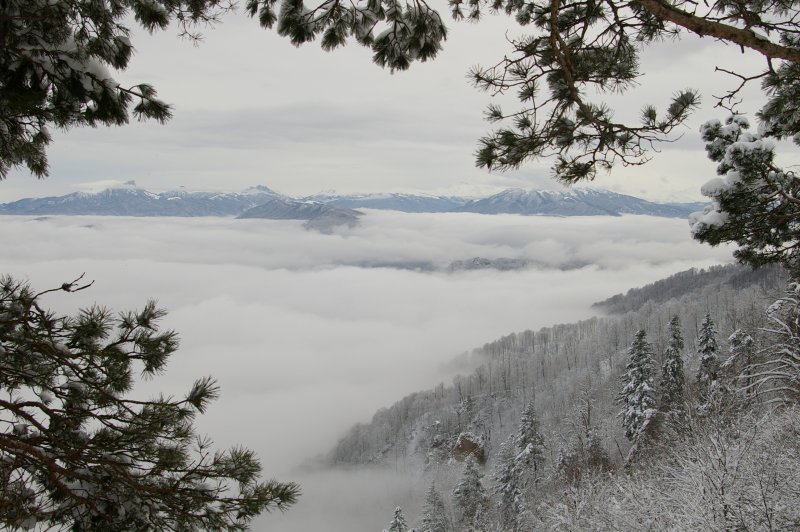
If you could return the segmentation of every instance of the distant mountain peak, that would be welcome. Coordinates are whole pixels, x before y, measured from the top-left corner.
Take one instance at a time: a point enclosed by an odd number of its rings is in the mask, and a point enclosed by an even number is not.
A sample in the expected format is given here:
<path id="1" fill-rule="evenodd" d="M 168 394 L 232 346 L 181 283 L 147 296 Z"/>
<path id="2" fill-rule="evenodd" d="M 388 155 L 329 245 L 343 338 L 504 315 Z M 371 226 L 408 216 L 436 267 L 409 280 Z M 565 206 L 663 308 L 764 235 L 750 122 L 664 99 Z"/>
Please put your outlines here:
<path id="1" fill-rule="evenodd" d="M 264 203 L 251 208 L 241 214 L 236 218 L 243 219 L 303 220 L 306 228 L 317 230 L 324 233 L 331 233 L 335 227 L 343 225 L 351 227 L 356 225 L 362 213 L 356 210 L 334 206 L 316 201 L 306 200 L 297 200 L 282 198 L 274 198 Z"/>
<path id="2" fill-rule="evenodd" d="M 470 212 L 484 214 L 511 214 L 561 216 L 619 216 L 625 214 L 636 214 L 675 218 L 684 217 L 698 208 L 696 204 L 660 204 L 614 192 L 582 187 L 576 187 L 568 190 L 551 190 L 510 188 L 488 197 L 470 201 L 456 210 L 462 212 Z"/>
<path id="3" fill-rule="evenodd" d="M 124 216 L 178 216 L 185 217 L 208 216 L 235 216 L 270 199 L 283 196 L 264 186 L 254 187 L 243 193 L 229 193 L 190 191 L 184 187 L 160 193 L 156 193 L 137 187 L 134 180 L 123 183 L 107 183 L 105 188 L 92 192 L 77 192 L 61 196 L 40 198 L 28 198 L 0 205 L 0 214 L 33 215 L 101 215 Z"/>
<path id="4" fill-rule="evenodd" d="M 274 195 L 277 197 L 283 197 L 284 195 L 277 192 L 265 185 L 261 184 L 249 187 L 243 191 L 243 194 L 256 194 L 261 193 Z"/>
<path id="5" fill-rule="evenodd" d="M 0 214 L 37 215 L 110 215 L 145 216 L 235 216 L 273 199 L 280 199 L 297 203 L 316 203 L 347 209 L 374 209 L 418 213 L 468 212 L 483 214 L 509 214 L 551 216 L 586 216 L 636 214 L 666 217 L 686 217 L 690 213 L 702 209 L 703 204 L 656 203 L 618 193 L 582 187 L 560 190 L 509 188 L 489 196 L 473 199 L 462 197 L 391 192 L 338 195 L 332 190 L 301 198 L 292 198 L 279 193 L 264 185 L 252 186 L 241 192 L 192 191 L 183 187 L 167 192 L 154 193 L 138 187 L 134 180 L 125 182 L 96 182 L 106 187 L 95 192 L 78 192 L 58 197 L 30 198 L 0 205 Z"/>

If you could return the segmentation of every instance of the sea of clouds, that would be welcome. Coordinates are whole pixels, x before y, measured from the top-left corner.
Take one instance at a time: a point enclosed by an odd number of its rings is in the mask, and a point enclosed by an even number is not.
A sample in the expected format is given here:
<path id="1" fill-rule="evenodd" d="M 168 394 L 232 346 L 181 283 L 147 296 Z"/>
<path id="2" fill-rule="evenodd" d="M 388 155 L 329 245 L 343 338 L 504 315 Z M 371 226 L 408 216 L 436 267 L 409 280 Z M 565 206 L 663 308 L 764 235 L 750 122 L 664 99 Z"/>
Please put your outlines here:
<path id="1" fill-rule="evenodd" d="M 570 218 L 487 216 L 472 214 L 410 214 L 368 210 L 360 225 L 326 235 L 302 229 L 302 222 L 219 218 L 3 217 L 0 234 L 4 243 L 0 271 L 30 281 L 36 289 L 53 288 L 84 273 L 95 285 L 83 292 L 49 294 L 45 303 L 65 314 L 96 303 L 118 310 L 139 308 L 151 297 L 169 312 L 163 324 L 180 332 L 181 345 L 164 375 L 140 384 L 136 393 L 186 393 L 194 379 L 210 374 L 218 379 L 223 394 L 198 421 L 199 428 L 222 447 L 240 443 L 258 451 L 268 476 L 301 481 L 305 495 L 287 515 L 264 517 L 254 529 L 287 530 L 380 530 L 389 520 L 396 499 L 407 499 L 414 483 L 402 475 L 379 476 L 374 473 L 307 473 L 294 468 L 310 458 L 327 451 L 352 424 L 369 420 L 373 412 L 405 395 L 453 378 L 455 356 L 509 333 L 593 316 L 591 303 L 682 270 L 730 261 L 730 249 L 706 247 L 690 240 L 687 221 L 637 216 Z M 537 263 L 535 268 L 506 272 L 491 270 L 448 272 L 450 262 L 478 257 L 526 258 Z M 367 267 L 381 264 L 425 264 L 427 269 Z"/>

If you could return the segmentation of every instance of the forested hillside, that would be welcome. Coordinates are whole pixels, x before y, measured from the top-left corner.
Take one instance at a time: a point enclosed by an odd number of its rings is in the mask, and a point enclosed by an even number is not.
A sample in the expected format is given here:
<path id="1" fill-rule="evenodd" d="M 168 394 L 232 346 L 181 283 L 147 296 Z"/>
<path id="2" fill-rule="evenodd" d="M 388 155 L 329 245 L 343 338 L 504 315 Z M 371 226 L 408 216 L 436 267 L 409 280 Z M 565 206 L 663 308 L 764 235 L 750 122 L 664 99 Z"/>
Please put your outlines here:
<path id="1" fill-rule="evenodd" d="M 632 288 L 625 294 L 618 294 L 600 302 L 596 303 L 592 306 L 608 313 L 622 313 L 638 309 L 647 302 L 658 304 L 680 297 L 709 285 L 724 285 L 734 289 L 743 288 L 756 284 L 761 284 L 766 288 L 774 284 L 776 266 L 766 267 L 755 270 L 744 267 L 717 266 L 702 270 L 692 269 L 672 275 L 668 278 L 650 284 L 640 288 Z"/>
<path id="2" fill-rule="evenodd" d="M 419 472 L 446 500 L 453 530 L 525 530 L 532 526 L 559 526 L 560 519 L 579 519 L 565 528 L 618 529 L 625 524 L 611 517 L 605 528 L 570 513 L 561 496 L 594 497 L 597 491 L 620 489 L 620 481 L 641 482 L 667 462 L 660 461 L 633 477 L 616 475 L 606 482 L 586 484 L 600 471 L 633 471 L 664 453 L 657 449 L 698 443 L 686 434 L 701 434 L 718 419 L 708 413 L 742 401 L 740 369 L 759 352 L 770 324 L 764 310 L 783 293 L 786 276 L 782 269 L 771 268 L 753 272 L 744 266 L 733 265 L 702 270 L 690 270 L 597 304 L 611 313 L 584 321 L 510 334 L 473 351 L 470 355 L 479 365 L 473 373 L 456 377 L 452 383 L 409 395 L 390 407 L 377 412 L 370 423 L 353 427 L 328 456 L 333 464 L 383 464 Z M 622 389 L 631 373 L 635 336 L 651 354 L 650 381 L 643 386 L 653 404 L 631 406 Z M 669 412 L 660 411 L 668 378 L 662 368 L 677 335 L 685 338 L 684 347 L 677 345 L 681 376 L 680 422 Z M 487 490 L 483 517 L 464 516 L 464 502 L 453 496 L 464 481 L 463 476 L 483 476 L 481 488 Z M 523 425 L 532 418 L 542 442 L 534 446 L 520 444 L 521 416 Z M 521 469 L 515 460 L 534 450 L 537 458 Z M 680 520 L 668 522 L 652 517 L 659 526 L 682 526 Z M 712 335 L 714 351 L 705 353 L 709 337 L 698 343 L 697 338 Z M 755 401 L 755 387 L 744 392 L 746 400 Z M 630 518 L 628 507 L 618 517 Z M 667 505 L 669 499 L 661 497 L 658 504 Z M 734 415 L 746 415 L 743 408 Z"/>

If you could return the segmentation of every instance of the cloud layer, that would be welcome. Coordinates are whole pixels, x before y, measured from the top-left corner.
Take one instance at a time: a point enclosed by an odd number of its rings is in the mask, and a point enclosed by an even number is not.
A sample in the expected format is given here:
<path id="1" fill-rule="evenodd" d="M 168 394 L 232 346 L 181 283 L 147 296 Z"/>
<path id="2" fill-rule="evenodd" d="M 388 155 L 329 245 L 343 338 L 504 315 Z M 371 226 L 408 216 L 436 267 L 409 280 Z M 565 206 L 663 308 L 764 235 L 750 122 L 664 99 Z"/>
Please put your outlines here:
<path id="1" fill-rule="evenodd" d="M 182 342 L 165 375 L 140 385 L 140 394 L 161 391 L 183 394 L 195 378 L 210 374 L 218 378 L 223 396 L 198 423 L 221 447 L 239 443 L 258 450 L 267 473 L 293 479 L 292 467 L 325 450 L 353 423 L 368 420 L 373 412 L 409 393 L 451 378 L 445 366 L 454 356 L 510 332 L 588 317 L 590 303 L 683 269 L 727 261 L 731 251 L 702 246 L 690 240 L 686 221 L 644 217 L 548 218 L 462 214 L 418 215 L 369 210 L 359 227 L 327 235 L 303 230 L 299 222 L 261 220 L 68 217 L 37 219 L 4 216 L 0 231 L 4 247 L 0 271 L 27 278 L 38 288 L 51 288 L 84 272 L 96 285 L 85 292 L 48 296 L 48 304 L 66 313 L 95 302 L 120 310 L 140 307 L 148 297 L 155 297 L 170 312 L 164 324 L 179 331 Z M 542 268 L 511 272 L 479 271 L 453 273 L 358 267 L 360 263 L 423 262 L 439 266 L 474 257 L 527 257 L 545 264 Z M 281 530 L 303 530 L 290 516 L 281 519 Z M 560 265 L 593 264 L 561 272 Z M 313 509 L 315 487 L 303 504 Z"/>

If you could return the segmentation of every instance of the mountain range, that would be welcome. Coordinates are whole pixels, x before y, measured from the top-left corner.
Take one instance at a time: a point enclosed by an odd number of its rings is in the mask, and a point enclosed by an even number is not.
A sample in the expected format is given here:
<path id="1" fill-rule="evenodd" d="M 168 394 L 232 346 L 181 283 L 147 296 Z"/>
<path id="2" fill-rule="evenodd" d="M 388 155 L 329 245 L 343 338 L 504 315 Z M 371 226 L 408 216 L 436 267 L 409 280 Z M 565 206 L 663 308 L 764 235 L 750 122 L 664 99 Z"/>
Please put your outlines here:
<path id="1" fill-rule="evenodd" d="M 613 192 L 581 188 L 560 191 L 509 189 L 484 198 L 473 199 L 463 197 L 397 193 L 341 195 L 325 193 L 299 198 L 285 196 L 265 186 L 252 187 L 240 192 L 195 192 L 182 189 L 159 193 L 153 193 L 138 187 L 132 181 L 120 186 L 93 193 L 77 192 L 61 196 L 23 199 L 0 205 L 0 215 L 102 215 L 135 216 L 231 216 L 310 220 L 322 216 L 329 221 L 339 218 L 346 224 L 352 225 L 360 213 L 354 209 L 377 209 L 416 213 L 466 212 L 485 214 L 507 214 L 557 216 L 577 216 L 637 214 L 673 218 L 685 217 L 703 207 L 703 203 L 657 203 Z M 271 206 L 245 215 L 246 211 L 271 202 Z M 341 209 L 336 211 L 311 205 L 324 205 Z"/>
<path id="2" fill-rule="evenodd" d="M 84 192 L 77 192 L 61 196 L 37 198 L 28 198 L 0 205 L 0 214 L 15 215 L 99 215 L 122 216 L 174 216 L 187 217 L 210 216 L 236 216 L 251 208 L 284 196 L 264 186 L 251 187 L 240 193 L 197 192 L 181 189 L 160 193 L 153 193 L 138 187 L 132 180 L 123 185 L 92 193 Z"/>
<path id="3" fill-rule="evenodd" d="M 333 192 L 326 192 L 306 197 L 305 199 L 353 209 L 362 208 L 385 210 L 392 210 L 410 213 L 438 213 L 456 211 L 471 201 L 467 198 L 452 196 L 440 196 L 424 194 L 385 193 L 367 194 L 338 195 Z"/>
<path id="4" fill-rule="evenodd" d="M 574 188 L 567 191 L 508 189 L 486 198 L 473 200 L 452 210 L 459 212 L 468 212 L 484 214 L 507 214 L 565 216 L 580 216 L 637 214 L 673 218 L 685 217 L 692 212 L 702 210 L 703 204 L 696 203 L 678 204 L 666 204 L 650 202 L 636 197 L 605 191 L 582 188 Z"/>
<path id="5" fill-rule="evenodd" d="M 330 233 L 336 227 L 341 225 L 354 226 L 358 223 L 359 218 L 363 213 L 352 209 L 311 201 L 302 201 L 279 198 L 273 198 L 263 204 L 250 208 L 236 218 L 241 219 L 306 220 L 304 226 L 308 229 L 313 229 L 325 233 Z"/>

